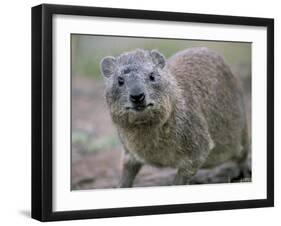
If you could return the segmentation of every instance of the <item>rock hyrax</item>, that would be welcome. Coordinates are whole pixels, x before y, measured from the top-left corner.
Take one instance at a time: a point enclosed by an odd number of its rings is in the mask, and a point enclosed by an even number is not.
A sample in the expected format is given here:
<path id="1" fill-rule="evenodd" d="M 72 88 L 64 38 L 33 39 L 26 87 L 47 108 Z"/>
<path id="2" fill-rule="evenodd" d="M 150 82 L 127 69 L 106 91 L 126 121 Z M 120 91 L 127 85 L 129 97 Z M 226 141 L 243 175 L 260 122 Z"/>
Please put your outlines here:
<path id="1" fill-rule="evenodd" d="M 208 48 L 191 48 L 177 53 L 168 60 L 161 53 L 156 50 L 151 51 L 139 49 L 130 52 L 126 52 L 116 57 L 108 56 L 101 60 L 101 70 L 105 80 L 105 86 L 106 100 L 114 123 L 125 151 L 122 177 L 120 183 L 120 187 L 132 187 L 134 178 L 144 163 L 159 167 L 172 167 L 178 170 L 173 184 L 187 184 L 200 168 L 213 167 L 230 160 L 237 162 L 237 167 L 242 167 L 246 159 L 249 148 L 249 142 L 245 109 L 241 87 L 239 82 L 221 56 Z"/>

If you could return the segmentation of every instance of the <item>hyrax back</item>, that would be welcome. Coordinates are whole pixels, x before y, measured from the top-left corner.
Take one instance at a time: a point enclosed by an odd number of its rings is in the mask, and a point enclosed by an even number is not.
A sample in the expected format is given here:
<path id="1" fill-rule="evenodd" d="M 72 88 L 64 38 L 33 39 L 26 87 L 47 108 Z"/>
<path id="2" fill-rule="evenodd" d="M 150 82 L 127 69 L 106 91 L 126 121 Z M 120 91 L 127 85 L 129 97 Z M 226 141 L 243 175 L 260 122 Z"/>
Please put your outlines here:
<path id="1" fill-rule="evenodd" d="M 155 50 L 149 51 L 140 50 L 124 53 L 117 57 L 105 57 L 101 63 L 101 69 L 105 77 L 106 87 L 106 99 L 114 122 L 125 150 L 123 173 L 120 186 L 125 187 L 132 186 L 133 180 L 140 168 L 145 163 L 157 166 L 167 166 L 177 168 L 178 172 L 174 184 L 187 184 L 199 168 L 215 166 L 229 160 L 236 160 L 240 165 L 245 160 L 248 150 L 248 137 L 243 97 L 240 85 L 220 55 L 206 48 L 191 48 L 178 53 L 167 60 L 162 54 Z"/>

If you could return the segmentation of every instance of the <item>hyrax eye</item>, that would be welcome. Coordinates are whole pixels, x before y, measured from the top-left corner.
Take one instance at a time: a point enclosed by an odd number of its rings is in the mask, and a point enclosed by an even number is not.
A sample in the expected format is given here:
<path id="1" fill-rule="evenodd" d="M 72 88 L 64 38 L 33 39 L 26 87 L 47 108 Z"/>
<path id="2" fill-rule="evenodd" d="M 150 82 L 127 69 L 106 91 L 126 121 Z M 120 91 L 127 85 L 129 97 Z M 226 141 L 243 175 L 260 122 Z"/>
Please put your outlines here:
<path id="1" fill-rule="evenodd" d="M 118 82 L 119 86 L 125 85 L 124 84 L 124 78 L 119 76 L 118 78 Z"/>
<path id="2" fill-rule="evenodd" d="M 155 81 L 155 75 L 152 71 L 149 75 L 149 79 L 152 81 Z"/>

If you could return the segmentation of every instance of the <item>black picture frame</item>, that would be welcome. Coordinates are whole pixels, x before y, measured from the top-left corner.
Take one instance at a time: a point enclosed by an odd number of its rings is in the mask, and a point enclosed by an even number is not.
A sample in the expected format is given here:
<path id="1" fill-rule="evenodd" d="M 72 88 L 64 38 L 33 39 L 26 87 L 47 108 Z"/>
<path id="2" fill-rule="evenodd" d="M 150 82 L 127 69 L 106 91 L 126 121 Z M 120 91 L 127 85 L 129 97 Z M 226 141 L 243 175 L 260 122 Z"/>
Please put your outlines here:
<path id="1" fill-rule="evenodd" d="M 251 208 L 274 206 L 274 20 L 266 18 L 240 17 L 234 16 L 210 15 L 170 12 L 150 11 L 126 9 L 73 6 L 43 4 L 32 8 L 32 218 L 42 221 L 71 220 L 76 219 L 99 218 L 159 214 L 202 211 L 221 210 Z M 267 198 L 254 200 L 217 202 L 186 204 L 172 204 L 168 205 L 101 209 L 54 212 L 52 208 L 53 197 L 52 190 L 53 183 L 52 172 L 53 116 L 52 118 L 53 106 L 52 49 L 52 19 L 55 14 L 121 18 L 191 22 L 202 23 L 244 25 L 251 26 L 259 26 L 267 28 Z"/>

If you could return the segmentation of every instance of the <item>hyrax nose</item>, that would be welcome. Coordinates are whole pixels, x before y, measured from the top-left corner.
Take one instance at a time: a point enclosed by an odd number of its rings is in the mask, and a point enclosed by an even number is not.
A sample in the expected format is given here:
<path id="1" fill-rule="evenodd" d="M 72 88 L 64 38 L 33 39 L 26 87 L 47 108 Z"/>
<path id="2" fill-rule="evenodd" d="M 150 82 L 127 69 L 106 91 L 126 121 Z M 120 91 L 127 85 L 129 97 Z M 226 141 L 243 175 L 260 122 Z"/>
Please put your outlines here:
<path id="1" fill-rule="evenodd" d="M 145 99 L 145 94 L 143 93 L 139 93 L 137 94 L 131 94 L 130 96 L 130 100 L 133 102 L 131 103 L 138 104 L 143 103 Z"/>

